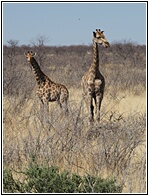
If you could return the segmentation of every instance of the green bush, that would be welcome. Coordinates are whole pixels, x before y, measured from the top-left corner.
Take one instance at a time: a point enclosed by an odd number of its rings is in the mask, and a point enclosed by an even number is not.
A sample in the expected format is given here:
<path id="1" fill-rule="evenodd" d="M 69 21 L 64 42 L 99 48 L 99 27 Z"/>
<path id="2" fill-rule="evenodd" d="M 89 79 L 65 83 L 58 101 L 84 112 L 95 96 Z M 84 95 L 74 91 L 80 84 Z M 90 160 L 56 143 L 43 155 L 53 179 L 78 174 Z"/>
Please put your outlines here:
<path id="1" fill-rule="evenodd" d="M 60 173 L 58 167 L 54 166 L 50 167 L 51 168 L 44 166 L 32 165 L 34 166 L 29 167 L 26 172 L 27 180 L 26 188 L 27 192 L 29 192 L 33 190 L 34 192 L 43 193 L 68 193 L 79 192 L 78 186 L 81 182 L 81 178 L 80 176 L 76 174 L 72 174 L 72 176 L 68 171 L 64 171 Z"/>
<path id="2" fill-rule="evenodd" d="M 6 168 L 4 168 L 3 173 L 3 191 L 6 192 L 11 193 L 16 192 L 20 192 L 20 188 L 19 183 L 15 181 L 13 177 L 12 172 L 10 169 Z"/>
<path id="3" fill-rule="evenodd" d="M 95 193 L 120 193 L 122 191 L 122 187 L 120 186 L 116 186 L 116 180 L 114 178 L 108 179 L 101 179 L 103 178 L 88 175 L 84 177 L 84 188 L 85 192 L 92 193 L 90 192 Z"/>
<path id="4" fill-rule="evenodd" d="M 3 186 L 4 192 L 13 192 L 11 193 L 18 192 L 39 193 L 93 193 L 119 193 L 122 191 L 122 187 L 118 185 L 116 185 L 116 180 L 114 179 L 103 179 L 99 177 L 89 175 L 85 176 L 82 177 L 77 174 L 73 173 L 72 174 L 68 171 L 64 171 L 60 172 L 58 167 L 54 166 L 49 167 L 45 166 L 39 166 L 35 164 L 32 164 L 32 165 L 28 167 L 26 171 L 24 173 L 26 177 L 23 183 L 19 181 L 14 180 L 11 170 L 4 169 L 3 182 Z"/>

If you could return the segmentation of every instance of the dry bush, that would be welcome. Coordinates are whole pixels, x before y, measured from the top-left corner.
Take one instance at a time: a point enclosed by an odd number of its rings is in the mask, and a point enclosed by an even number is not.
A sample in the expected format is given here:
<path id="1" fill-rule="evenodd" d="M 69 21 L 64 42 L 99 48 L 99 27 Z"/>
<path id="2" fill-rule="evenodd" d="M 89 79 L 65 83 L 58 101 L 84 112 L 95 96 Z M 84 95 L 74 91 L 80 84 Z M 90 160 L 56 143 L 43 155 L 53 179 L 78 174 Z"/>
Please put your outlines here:
<path id="1" fill-rule="evenodd" d="M 92 127 L 88 127 L 86 109 L 82 102 L 81 91 L 77 94 L 77 90 L 80 89 L 81 78 L 92 62 L 93 55 L 91 46 L 50 47 L 37 45 L 33 46 L 23 46 L 19 47 L 10 45 L 4 47 L 4 59 L 3 63 L 4 69 L 4 77 L 3 118 L 4 122 L 3 127 L 3 160 L 5 164 L 18 170 L 22 170 L 27 165 L 33 161 L 40 163 L 44 162 L 50 165 L 58 165 L 62 170 L 67 169 L 73 172 L 76 172 L 82 175 L 88 173 L 106 177 L 114 175 L 123 186 L 123 192 L 146 192 L 145 180 L 146 176 L 146 154 L 145 143 L 146 119 L 145 112 L 142 113 L 138 111 L 124 115 L 122 111 L 117 110 L 113 107 L 107 110 L 109 103 L 120 102 L 122 98 L 119 97 L 121 92 L 127 92 L 126 97 L 133 93 L 133 96 L 144 96 L 146 80 L 145 67 L 145 52 L 144 47 L 133 45 L 133 53 L 138 54 L 143 63 L 141 65 L 134 55 L 134 65 L 130 65 L 131 57 L 127 58 L 125 62 L 121 59 L 123 57 L 117 52 L 117 45 L 113 44 L 109 50 L 100 49 L 100 67 L 101 71 L 105 77 L 106 83 L 105 96 L 103 103 L 101 114 L 101 121 L 100 125 L 96 124 Z M 69 115 L 66 117 L 55 103 L 50 104 L 50 114 L 46 116 L 46 112 L 40 110 L 40 102 L 35 96 L 35 92 L 37 87 L 35 79 L 29 65 L 27 63 L 23 53 L 29 50 L 41 51 L 39 60 L 37 51 L 37 58 L 41 65 L 42 69 L 53 81 L 61 83 L 67 86 L 70 92 L 69 107 Z M 123 54 L 129 48 L 132 48 L 131 44 L 125 44 L 120 44 Z"/>
<path id="2" fill-rule="evenodd" d="M 59 166 L 61 170 L 65 169 L 82 175 L 87 173 L 95 175 L 99 175 L 104 177 L 115 176 L 120 183 L 127 186 L 127 192 L 145 192 L 146 157 L 145 142 L 146 118 L 145 114 L 135 113 L 123 118 L 123 115 L 115 111 L 112 115 L 110 111 L 106 114 L 102 110 L 102 120 L 100 125 L 96 124 L 88 128 L 87 117 L 83 107 L 82 102 L 78 103 L 72 101 L 69 106 L 69 116 L 64 115 L 63 111 L 60 111 L 57 105 L 53 103 L 50 108 L 50 113 L 47 117 L 45 112 L 41 116 L 38 98 L 35 102 L 29 99 L 25 106 L 19 105 L 21 112 L 16 115 L 11 115 L 15 113 L 13 112 L 6 115 L 10 116 L 4 124 L 4 141 L 3 145 L 4 155 L 4 165 L 6 164 L 10 167 L 21 170 L 29 164 L 30 162 L 45 163 L 49 165 L 55 165 Z M 10 111 L 11 105 L 11 99 L 10 101 L 8 110 Z M 126 184 L 132 179 L 131 184 Z"/>
<path id="3" fill-rule="evenodd" d="M 123 41 L 115 43 L 112 44 L 112 50 L 111 48 L 113 55 L 113 63 L 115 64 L 119 64 L 124 66 L 135 67 L 145 68 L 145 59 L 146 61 L 145 54 L 145 47 L 143 46 L 138 45 L 135 43 L 129 41 L 123 40 Z"/>
<path id="4" fill-rule="evenodd" d="M 35 85 L 35 80 L 33 75 L 30 76 L 30 69 L 23 54 L 29 50 L 35 51 L 37 53 L 36 58 L 43 71 L 54 81 L 62 83 L 69 87 L 80 87 L 81 78 L 88 69 L 92 62 L 93 56 L 93 51 L 92 46 L 72 46 L 50 47 L 44 45 L 46 41 L 44 38 L 39 36 L 34 42 L 33 40 L 32 46 L 23 46 L 19 47 L 16 45 L 12 44 L 8 46 L 4 46 L 4 93 L 8 94 L 7 91 L 13 91 L 18 92 L 21 88 L 19 84 L 21 83 L 28 88 L 27 80 L 34 79 L 33 80 Z M 145 90 L 146 80 L 146 55 L 145 46 L 137 45 L 131 42 L 125 42 L 119 43 L 113 43 L 110 48 L 106 49 L 102 47 L 99 48 L 99 66 L 101 71 L 105 78 L 106 82 L 106 89 L 113 88 L 117 92 L 121 90 L 128 90 L 136 94 L 141 94 L 141 91 Z M 32 80 L 31 80 L 29 85 L 32 85 Z M 138 85 L 140 86 L 138 89 Z"/>

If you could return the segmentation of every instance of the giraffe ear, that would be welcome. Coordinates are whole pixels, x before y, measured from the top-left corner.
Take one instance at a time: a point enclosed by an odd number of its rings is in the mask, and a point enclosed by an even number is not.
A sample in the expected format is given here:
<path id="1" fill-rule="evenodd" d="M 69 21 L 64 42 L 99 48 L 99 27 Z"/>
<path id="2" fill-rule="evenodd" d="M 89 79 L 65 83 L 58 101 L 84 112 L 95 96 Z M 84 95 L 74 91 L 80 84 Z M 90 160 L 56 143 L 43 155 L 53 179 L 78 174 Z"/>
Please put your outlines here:
<path id="1" fill-rule="evenodd" d="M 93 30 L 93 36 L 96 37 L 96 34 Z"/>
<path id="2" fill-rule="evenodd" d="M 27 56 L 27 53 L 24 53 L 25 56 Z"/>
<path id="3" fill-rule="evenodd" d="M 102 34 L 104 31 L 101 31 Z"/>

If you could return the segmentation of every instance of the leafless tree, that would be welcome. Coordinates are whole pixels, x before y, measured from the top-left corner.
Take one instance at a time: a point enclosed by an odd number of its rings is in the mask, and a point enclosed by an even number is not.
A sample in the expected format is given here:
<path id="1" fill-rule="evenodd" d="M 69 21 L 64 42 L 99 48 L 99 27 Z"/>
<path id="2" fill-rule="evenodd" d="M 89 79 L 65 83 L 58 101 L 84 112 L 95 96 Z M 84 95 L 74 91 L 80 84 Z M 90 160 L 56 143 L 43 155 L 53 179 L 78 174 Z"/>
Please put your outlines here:
<path id="1" fill-rule="evenodd" d="M 46 60 L 46 49 L 45 44 L 49 41 L 48 37 L 47 37 L 44 35 L 36 35 L 38 36 L 30 41 L 33 47 L 33 48 L 37 54 L 37 58 L 38 58 L 39 65 L 43 67 Z"/>

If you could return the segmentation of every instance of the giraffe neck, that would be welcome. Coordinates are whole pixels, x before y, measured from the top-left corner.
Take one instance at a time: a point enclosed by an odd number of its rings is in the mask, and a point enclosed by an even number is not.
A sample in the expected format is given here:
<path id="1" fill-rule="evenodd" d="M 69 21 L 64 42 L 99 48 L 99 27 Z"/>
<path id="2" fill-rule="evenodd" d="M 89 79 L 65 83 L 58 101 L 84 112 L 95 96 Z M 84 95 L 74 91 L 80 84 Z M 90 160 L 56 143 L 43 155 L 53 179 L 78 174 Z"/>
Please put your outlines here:
<path id="1" fill-rule="evenodd" d="M 95 67 L 96 70 L 99 70 L 99 57 L 98 44 L 97 43 L 93 41 L 93 63 Z"/>
<path id="2" fill-rule="evenodd" d="M 38 64 L 36 60 L 32 57 L 30 60 L 30 62 L 32 66 L 33 71 L 35 75 L 35 77 L 37 81 L 38 85 L 40 85 L 40 84 L 45 82 L 47 76 L 43 73 Z"/>

